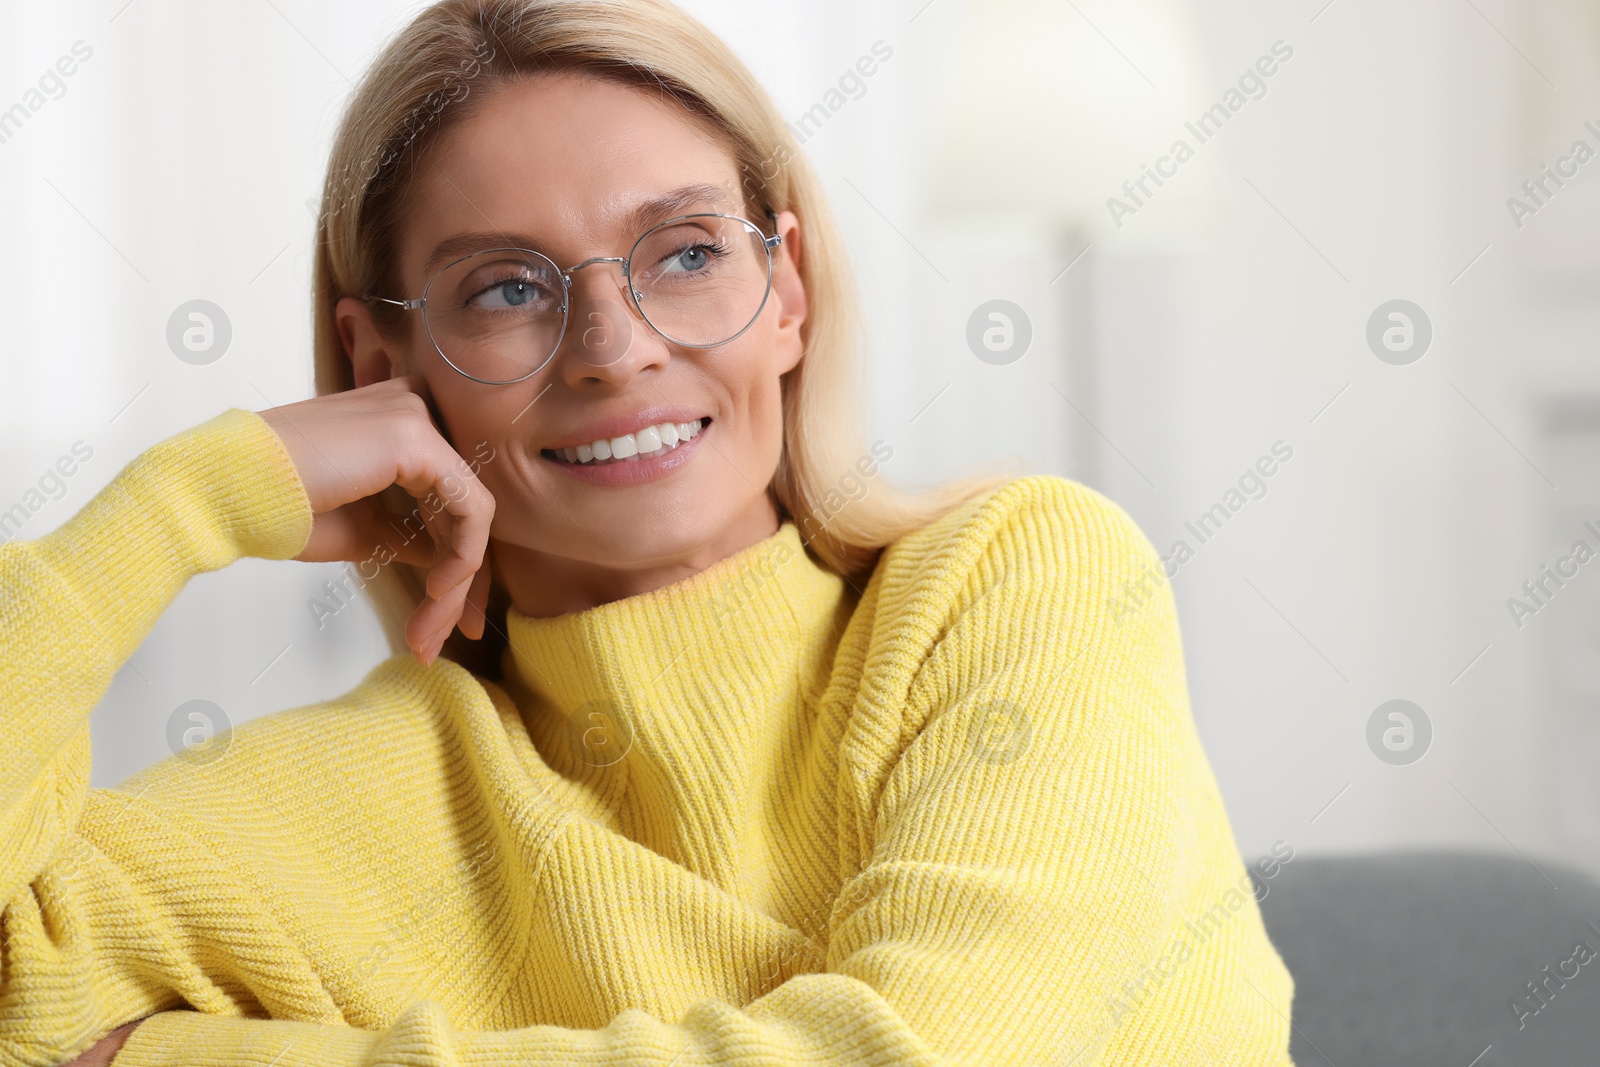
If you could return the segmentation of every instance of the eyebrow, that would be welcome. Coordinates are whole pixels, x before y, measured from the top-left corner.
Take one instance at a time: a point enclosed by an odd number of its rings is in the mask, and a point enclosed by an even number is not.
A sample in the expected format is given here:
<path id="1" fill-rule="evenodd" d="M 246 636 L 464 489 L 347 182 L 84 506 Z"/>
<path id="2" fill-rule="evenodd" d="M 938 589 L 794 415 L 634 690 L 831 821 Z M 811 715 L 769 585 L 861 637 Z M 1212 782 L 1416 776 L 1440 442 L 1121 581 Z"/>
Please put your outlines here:
<path id="1" fill-rule="evenodd" d="M 621 217 L 627 232 L 639 234 L 655 223 L 680 215 L 691 213 L 691 209 L 706 208 L 716 212 L 725 212 L 733 206 L 723 187 L 707 182 L 699 182 L 685 185 L 642 201 Z M 537 250 L 541 242 L 527 234 L 492 231 L 480 231 L 453 235 L 441 241 L 432 251 L 423 265 L 423 275 L 431 275 L 437 266 L 469 253 L 483 249 L 516 246 Z"/>

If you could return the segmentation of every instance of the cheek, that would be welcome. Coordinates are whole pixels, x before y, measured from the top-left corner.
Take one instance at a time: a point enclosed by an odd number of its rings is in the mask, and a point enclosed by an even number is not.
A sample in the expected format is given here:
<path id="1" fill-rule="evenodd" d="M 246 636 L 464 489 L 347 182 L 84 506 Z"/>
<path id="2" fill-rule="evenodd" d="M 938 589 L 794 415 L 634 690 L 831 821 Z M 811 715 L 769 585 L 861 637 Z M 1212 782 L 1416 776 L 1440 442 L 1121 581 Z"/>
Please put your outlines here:
<path id="1" fill-rule="evenodd" d="M 523 468 L 526 458 L 518 452 L 514 434 L 506 433 L 507 427 L 500 425 L 488 426 L 480 419 L 469 426 L 456 441 L 456 450 L 474 471 L 481 482 L 499 499 L 526 482 L 526 472 Z"/>
<path id="2" fill-rule="evenodd" d="M 510 424 L 516 409 L 505 410 L 504 398 L 483 396 L 484 387 L 463 378 L 446 366 L 443 371 L 448 377 L 435 381 L 435 372 L 426 375 L 435 408 L 443 422 L 444 435 L 456 452 L 490 492 L 498 498 L 513 484 L 516 476 L 514 450 L 519 425 Z"/>
<path id="3" fill-rule="evenodd" d="M 741 367 L 737 386 L 729 389 L 739 434 L 755 462 L 774 461 L 781 452 L 783 439 L 782 387 L 778 371 L 773 365 L 773 353 L 771 347 L 764 345 L 748 353 Z"/>
<path id="4" fill-rule="evenodd" d="M 406 317 L 393 340 L 391 353 L 395 361 L 394 372 L 396 376 L 409 375 L 422 375 L 427 377 L 430 388 L 438 384 L 433 380 L 432 365 L 437 359 L 419 311 L 404 312 Z"/>
<path id="5" fill-rule="evenodd" d="M 519 540 L 508 536 L 507 531 L 525 532 L 529 523 L 539 521 L 539 509 L 534 506 L 540 476 L 557 476 L 560 472 L 541 472 L 536 465 L 544 462 L 536 457 L 530 458 L 513 444 L 491 437 L 480 449 L 483 457 L 473 454 L 473 447 L 460 450 L 468 464 L 478 463 L 477 478 L 495 500 L 495 513 L 491 528 L 491 535 L 503 539 Z"/>

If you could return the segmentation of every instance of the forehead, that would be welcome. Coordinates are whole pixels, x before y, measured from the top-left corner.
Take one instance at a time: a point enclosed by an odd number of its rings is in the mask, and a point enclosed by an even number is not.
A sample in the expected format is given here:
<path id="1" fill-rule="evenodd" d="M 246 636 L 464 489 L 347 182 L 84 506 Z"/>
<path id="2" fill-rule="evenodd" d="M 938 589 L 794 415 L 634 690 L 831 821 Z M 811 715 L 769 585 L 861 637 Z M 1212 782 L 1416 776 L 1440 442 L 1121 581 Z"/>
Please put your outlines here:
<path id="1" fill-rule="evenodd" d="M 638 235 L 629 232 L 640 204 L 686 186 L 704 183 L 721 189 L 726 203 L 710 210 L 741 212 L 738 169 L 731 151 L 703 122 L 670 97 L 607 80 L 563 72 L 536 75 L 499 86 L 435 143 L 416 177 L 403 225 L 402 260 L 406 273 L 418 272 L 437 243 L 463 232 L 490 230 L 523 236 L 558 258 L 619 254 L 617 243 Z"/>

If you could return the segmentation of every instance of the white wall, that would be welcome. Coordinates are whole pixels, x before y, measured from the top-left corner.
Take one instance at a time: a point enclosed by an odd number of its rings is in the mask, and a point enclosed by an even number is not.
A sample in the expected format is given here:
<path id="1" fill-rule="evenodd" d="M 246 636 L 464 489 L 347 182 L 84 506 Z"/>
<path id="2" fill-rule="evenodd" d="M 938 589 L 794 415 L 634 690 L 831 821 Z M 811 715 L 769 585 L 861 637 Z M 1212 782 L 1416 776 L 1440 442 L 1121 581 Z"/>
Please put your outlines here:
<path id="1" fill-rule="evenodd" d="M 1600 566 L 1587 567 L 1519 631 L 1504 602 L 1600 517 L 1600 361 L 1596 360 L 1600 161 L 1589 165 L 1519 230 L 1504 203 L 1522 184 L 1600 121 L 1600 19 L 1574 0 L 1194 2 L 1201 95 L 1213 100 L 1278 38 L 1297 54 L 1174 181 L 1213 190 L 1217 223 L 1208 236 L 1172 238 L 1159 199 L 1116 230 L 1097 209 L 1069 229 L 1007 214 L 959 218 L 931 207 L 932 163 L 963 41 L 992 8 L 968 0 L 688 4 L 755 66 L 787 115 L 799 117 L 878 39 L 895 55 L 808 143 L 850 237 L 871 318 L 871 430 L 896 444 L 890 476 L 922 483 L 1012 455 L 1022 468 L 1079 477 L 1124 505 L 1163 552 L 1279 438 L 1295 455 L 1175 577 L 1196 715 L 1245 852 L 1285 839 L 1307 852 L 1457 842 L 1600 867 L 1594 768 L 1600 739 Z M 30 523 L 26 537 L 52 529 L 144 447 L 233 405 L 257 409 L 310 395 L 307 301 L 312 195 L 348 83 L 415 4 L 286 0 L 224 5 L 147 0 L 52 7 L 0 0 L 0 107 L 82 38 L 95 54 L 0 152 L 1 311 L 9 328 L 0 411 L 0 507 L 18 498 L 80 438 L 95 456 Z M 167 753 L 166 722 L 187 699 L 211 699 L 235 722 L 348 689 L 385 651 L 370 615 L 353 609 L 317 631 L 304 602 L 334 568 L 250 561 L 192 582 L 95 712 L 95 784 L 108 785 Z M 1002 368 L 977 361 L 964 340 L 967 315 L 995 296 L 1027 308 L 1036 336 L 1024 359 Z M 1364 342 L 1368 314 L 1397 296 L 1426 308 L 1436 332 L 1428 354 L 1408 367 L 1380 363 Z M 197 296 L 222 305 L 235 328 L 230 352 L 209 367 L 180 363 L 163 341 L 167 316 Z M 1426 757 L 1407 767 L 1381 763 L 1364 738 L 1372 709 L 1397 696 L 1424 707 L 1436 734 Z M 1161 81 L 1155 32 L 1106 0 L 1080 0 L 1083 23 L 1061 52 L 1086 55 L 1112 26 L 1117 47 Z M 993 153 L 995 180 L 1030 154 L 1022 143 Z M 1094 246 L 1058 285 L 1051 282 L 1086 240 Z M 1105 95 L 1142 91 L 1133 77 L 1105 83 Z"/>
<path id="2" fill-rule="evenodd" d="M 1591 88 L 1600 69 L 1600 32 L 1592 10 L 1558 4 L 1386 5 L 1340 1 L 1315 18 L 1321 3 L 1263 17 L 1264 6 L 1206 5 L 1207 46 L 1219 73 L 1237 70 L 1267 39 L 1291 38 L 1299 53 L 1246 124 L 1226 129 L 1228 226 L 1216 246 L 1186 258 L 1130 258 L 1109 269 L 1099 298 L 1107 432 L 1148 458 L 1159 492 L 1113 462 L 1103 466 L 1103 488 L 1127 505 L 1161 548 L 1276 437 L 1293 443 L 1296 456 L 1177 579 L 1196 713 L 1245 848 L 1261 848 L 1278 836 L 1316 850 L 1441 843 L 1483 844 L 1600 867 L 1594 792 L 1569 785 L 1593 766 L 1595 702 L 1567 708 L 1544 658 L 1563 639 L 1573 659 L 1596 661 L 1593 574 L 1586 571 L 1519 631 L 1505 601 L 1580 536 L 1600 546 L 1572 520 L 1552 526 L 1549 514 L 1565 500 L 1592 519 L 1600 515 L 1600 467 L 1557 469 L 1544 404 L 1595 396 L 1600 166 L 1589 166 L 1519 231 L 1505 205 L 1522 181 L 1581 137 L 1600 148 L 1582 122 L 1600 117 Z M 1363 343 L 1366 318 L 1378 304 L 1399 296 L 1422 304 L 1435 324 L 1432 349 L 1404 368 L 1379 362 Z M 1436 729 L 1431 751 L 1412 766 L 1386 766 L 1366 748 L 1364 724 L 1377 704 L 1400 696 L 1423 706 Z M 1600 440 L 1592 410 L 1581 440 Z M 1146 451 L 1160 426 L 1165 452 Z M 1152 298 L 1163 322 L 1152 337 Z"/>

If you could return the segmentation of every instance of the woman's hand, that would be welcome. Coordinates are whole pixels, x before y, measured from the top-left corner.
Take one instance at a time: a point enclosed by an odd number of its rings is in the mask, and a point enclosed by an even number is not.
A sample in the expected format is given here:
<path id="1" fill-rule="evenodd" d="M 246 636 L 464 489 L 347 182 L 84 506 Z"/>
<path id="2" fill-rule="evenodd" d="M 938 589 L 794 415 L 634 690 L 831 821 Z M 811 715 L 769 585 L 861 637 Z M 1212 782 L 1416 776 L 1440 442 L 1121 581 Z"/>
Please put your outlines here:
<path id="1" fill-rule="evenodd" d="M 109 1034 L 72 1061 L 60 1067 L 110 1067 L 115 1056 L 133 1030 L 142 1020 L 136 1020 L 112 1030 Z"/>
<path id="2" fill-rule="evenodd" d="M 473 471 L 445 439 L 430 415 L 423 379 L 403 377 L 259 412 L 285 443 L 309 495 L 315 519 L 311 538 L 298 559 L 305 561 L 357 561 L 393 559 L 427 568 L 426 598 L 405 624 L 406 642 L 421 663 L 430 664 L 456 624 L 472 640 L 482 637 L 490 574 L 485 558 L 495 501 Z M 392 514 L 375 497 L 396 483 L 421 503 L 434 496 L 431 506 L 419 506 L 411 516 Z M 418 519 L 430 537 L 417 537 Z"/>

